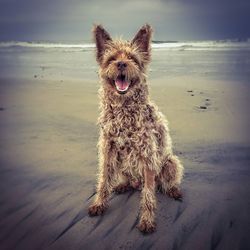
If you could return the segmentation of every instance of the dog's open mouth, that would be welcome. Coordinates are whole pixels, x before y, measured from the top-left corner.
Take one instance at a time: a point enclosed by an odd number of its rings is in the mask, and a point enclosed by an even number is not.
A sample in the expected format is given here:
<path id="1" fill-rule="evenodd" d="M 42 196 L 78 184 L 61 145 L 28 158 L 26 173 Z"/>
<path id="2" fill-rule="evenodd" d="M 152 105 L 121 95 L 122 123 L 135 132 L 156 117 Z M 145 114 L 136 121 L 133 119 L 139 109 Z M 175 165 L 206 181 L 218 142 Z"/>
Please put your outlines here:
<path id="1" fill-rule="evenodd" d="M 122 93 L 126 93 L 129 87 L 130 83 L 126 78 L 125 75 L 122 74 L 118 76 L 115 81 L 115 85 L 118 92 L 124 94 Z"/>

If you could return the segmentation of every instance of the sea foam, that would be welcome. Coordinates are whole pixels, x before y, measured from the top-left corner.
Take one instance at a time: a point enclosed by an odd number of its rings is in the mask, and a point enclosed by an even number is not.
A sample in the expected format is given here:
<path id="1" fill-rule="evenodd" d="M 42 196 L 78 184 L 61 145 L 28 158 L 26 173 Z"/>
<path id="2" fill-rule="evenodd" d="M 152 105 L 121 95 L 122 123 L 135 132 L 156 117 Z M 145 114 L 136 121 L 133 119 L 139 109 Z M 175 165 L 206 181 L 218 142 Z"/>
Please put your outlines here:
<path id="1" fill-rule="evenodd" d="M 250 50 L 250 39 L 243 41 L 234 40 L 212 41 L 198 41 L 176 42 L 169 42 L 159 41 L 151 43 L 154 50 L 174 50 L 178 51 L 193 50 L 234 50 Z M 92 49 L 96 46 L 92 43 L 74 44 L 61 43 L 41 42 L 31 42 L 11 41 L 9 42 L 0 42 L 0 49 L 6 49 L 10 50 L 21 49 L 54 49 L 68 51 L 72 51 L 87 50 Z"/>

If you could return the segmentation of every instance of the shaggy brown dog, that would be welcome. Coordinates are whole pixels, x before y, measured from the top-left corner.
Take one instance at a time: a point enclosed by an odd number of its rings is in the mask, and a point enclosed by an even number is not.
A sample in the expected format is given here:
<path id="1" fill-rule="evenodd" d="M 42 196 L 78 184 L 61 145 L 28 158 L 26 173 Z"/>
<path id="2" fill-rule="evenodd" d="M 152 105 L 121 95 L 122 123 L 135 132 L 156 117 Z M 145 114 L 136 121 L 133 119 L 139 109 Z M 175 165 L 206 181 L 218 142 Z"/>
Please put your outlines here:
<path id="1" fill-rule="evenodd" d="M 149 233 L 155 231 L 155 212 L 156 206 L 155 189 L 158 188 L 163 192 L 176 199 L 181 199 L 181 194 L 179 187 L 183 173 L 183 167 L 177 157 L 173 154 L 172 149 L 171 140 L 166 120 L 155 104 L 149 99 L 148 86 L 146 82 L 146 68 L 150 61 L 152 28 L 147 24 L 141 28 L 131 42 L 111 39 L 110 35 L 106 32 L 102 26 L 99 25 L 94 27 L 94 36 L 96 44 L 96 59 L 100 66 L 100 71 L 101 85 L 99 93 L 101 102 L 100 108 L 101 112 L 99 119 L 100 131 L 100 136 L 98 145 L 99 149 L 99 174 L 97 188 L 97 194 L 94 202 L 89 208 L 89 214 L 92 216 L 100 215 L 105 211 L 108 206 L 108 199 L 112 191 L 123 192 L 131 188 L 142 189 L 141 209 L 140 213 L 139 230 L 145 233 Z"/>

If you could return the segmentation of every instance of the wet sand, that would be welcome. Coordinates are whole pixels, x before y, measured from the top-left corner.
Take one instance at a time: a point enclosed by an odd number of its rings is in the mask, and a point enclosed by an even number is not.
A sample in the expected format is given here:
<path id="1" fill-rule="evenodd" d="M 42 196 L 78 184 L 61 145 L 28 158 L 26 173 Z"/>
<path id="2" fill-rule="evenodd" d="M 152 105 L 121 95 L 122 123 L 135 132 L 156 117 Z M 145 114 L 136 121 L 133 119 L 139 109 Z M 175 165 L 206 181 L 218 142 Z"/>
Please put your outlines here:
<path id="1" fill-rule="evenodd" d="M 147 236 L 142 235 L 136 228 L 140 197 L 140 192 L 129 192 L 125 194 L 112 196 L 109 208 L 104 216 L 91 218 L 87 215 L 87 208 L 93 198 L 96 180 L 97 166 L 96 145 L 98 137 L 96 122 L 98 114 L 98 99 L 97 95 L 98 81 L 96 75 L 86 80 L 74 79 L 70 80 L 46 78 L 46 69 L 44 79 L 38 76 L 31 79 L 5 78 L 0 80 L 0 126 L 1 130 L 0 155 L 0 249 L 7 249 L 224 249 L 250 249 L 249 235 L 250 225 L 249 213 L 250 209 L 250 142 L 248 130 L 249 126 L 249 85 L 241 82 L 226 81 L 187 76 L 167 78 L 156 73 L 154 78 L 150 79 L 151 93 L 152 98 L 169 120 L 172 138 L 174 143 L 174 150 L 181 159 L 185 167 L 185 174 L 182 186 L 184 197 L 183 202 L 175 201 L 161 194 L 157 194 L 158 203 L 157 218 L 157 232 Z"/>

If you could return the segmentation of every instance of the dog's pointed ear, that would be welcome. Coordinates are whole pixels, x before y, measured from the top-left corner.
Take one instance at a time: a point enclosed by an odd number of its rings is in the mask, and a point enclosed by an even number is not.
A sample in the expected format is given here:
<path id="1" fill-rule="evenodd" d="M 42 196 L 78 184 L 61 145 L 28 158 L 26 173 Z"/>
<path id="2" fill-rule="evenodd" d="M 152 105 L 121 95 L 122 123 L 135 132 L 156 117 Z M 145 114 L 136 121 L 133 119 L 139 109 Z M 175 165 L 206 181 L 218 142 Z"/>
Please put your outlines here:
<path id="1" fill-rule="evenodd" d="M 101 64 L 102 62 L 102 57 L 107 46 L 112 40 L 108 32 L 100 25 L 94 25 L 93 31 L 94 39 L 96 46 L 96 56 L 97 62 Z"/>
<path id="2" fill-rule="evenodd" d="M 145 25 L 141 27 L 141 28 L 137 33 L 131 43 L 136 46 L 143 55 L 144 60 L 147 62 L 150 60 L 151 50 L 151 40 L 153 31 L 150 25 L 146 24 Z"/>

